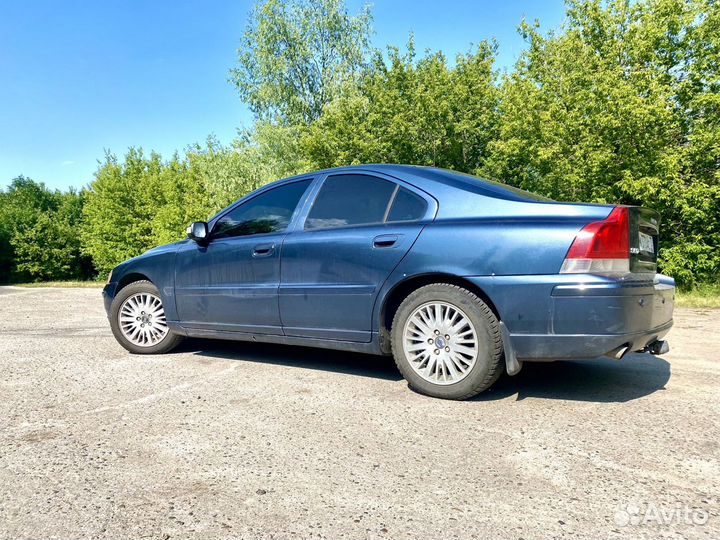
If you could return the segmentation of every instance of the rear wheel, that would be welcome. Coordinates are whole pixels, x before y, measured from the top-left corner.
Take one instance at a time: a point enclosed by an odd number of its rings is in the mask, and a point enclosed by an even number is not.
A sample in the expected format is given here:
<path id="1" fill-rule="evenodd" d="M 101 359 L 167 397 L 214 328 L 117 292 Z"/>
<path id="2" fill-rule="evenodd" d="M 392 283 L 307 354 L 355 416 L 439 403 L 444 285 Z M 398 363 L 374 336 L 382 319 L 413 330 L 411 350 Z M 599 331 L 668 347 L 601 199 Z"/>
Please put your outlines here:
<path id="1" fill-rule="evenodd" d="M 478 296 L 464 288 L 448 284 L 432 284 L 416 290 L 405 299 L 396 312 L 392 326 L 392 348 L 397 366 L 411 387 L 421 393 L 445 399 L 467 399 L 489 388 L 501 376 L 503 364 L 502 342 L 498 320 L 492 311 Z"/>
<path id="2" fill-rule="evenodd" d="M 158 289 L 149 281 L 144 280 L 132 283 L 119 291 L 112 303 L 110 313 L 110 322 L 113 333 L 119 343 L 130 352 L 140 354 L 152 354 L 168 352 L 182 340 L 182 336 L 172 333 L 167 324 L 166 317 Z"/>

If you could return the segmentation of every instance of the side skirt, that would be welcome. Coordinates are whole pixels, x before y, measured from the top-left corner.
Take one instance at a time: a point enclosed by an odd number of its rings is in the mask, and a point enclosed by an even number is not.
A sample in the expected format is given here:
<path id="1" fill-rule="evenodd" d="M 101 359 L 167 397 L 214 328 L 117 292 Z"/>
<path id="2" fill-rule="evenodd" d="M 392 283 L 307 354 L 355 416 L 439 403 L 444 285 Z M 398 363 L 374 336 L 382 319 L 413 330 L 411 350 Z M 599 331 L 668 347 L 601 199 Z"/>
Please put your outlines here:
<path id="1" fill-rule="evenodd" d="M 268 343 L 323 348 L 377 355 L 382 355 L 383 353 L 379 344 L 378 334 L 373 331 L 371 341 L 367 343 L 304 337 L 263 334 L 256 334 L 241 332 L 183 328 L 179 323 L 167 321 L 170 328 L 176 333 L 190 337 Z"/>

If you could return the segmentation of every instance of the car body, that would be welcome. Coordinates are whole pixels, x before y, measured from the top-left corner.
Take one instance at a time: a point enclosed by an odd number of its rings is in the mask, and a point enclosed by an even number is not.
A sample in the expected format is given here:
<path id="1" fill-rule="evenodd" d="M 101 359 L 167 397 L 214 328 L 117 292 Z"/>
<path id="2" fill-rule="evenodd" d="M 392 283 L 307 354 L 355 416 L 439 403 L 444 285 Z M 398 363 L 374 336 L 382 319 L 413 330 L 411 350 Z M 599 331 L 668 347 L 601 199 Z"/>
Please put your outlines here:
<path id="1" fill-rule="evenodd" d="M 660 352 L 667 348 L 662 339 L 672 325 L 675 281 L 656 273 L 659 217 L 653 211 L 638 207 L 554 202 L 502 184 L 442 169 L 401 165 L 365 165 L 326 170 L 274 182 L 244 197 L 209 220 L 193 224 L 189 239 L 153 249 L 114 268 L 103 293 L 109 316 L 117 293 L 133 282 L 145 279 L 157 287 L 169 332 L 175 335 L 293 344 L 378 354 L 392 353 L 392 319 L 407 296 L 422 287 L 443 282 L 473 293 L 496 317 L 508 372 L 516 372 L 524 361 L 589 358 L 605 355 L 620 357 L 630 351 Z"/>

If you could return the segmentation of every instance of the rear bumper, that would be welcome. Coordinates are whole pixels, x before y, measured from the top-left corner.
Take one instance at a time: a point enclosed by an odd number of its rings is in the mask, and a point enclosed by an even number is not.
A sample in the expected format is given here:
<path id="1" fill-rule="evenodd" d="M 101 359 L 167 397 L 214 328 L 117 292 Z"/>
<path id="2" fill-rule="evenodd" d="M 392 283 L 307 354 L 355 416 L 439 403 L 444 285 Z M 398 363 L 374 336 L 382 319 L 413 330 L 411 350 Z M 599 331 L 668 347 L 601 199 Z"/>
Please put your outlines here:
<path id="1" fill-rule="evenodd" d="M 664 337 L 672 327 L 673 321 L 671 320 L 661 326 L 647 331 L 633 333 L 609 334 L 545 335 L 511 335 L 511 340 L 517 359 L 523 361 L 548 361 L 552 360 L 594 358 L 606 355 L 625 347 L 630 351 L 640 351 L 653 342 Z"/>
<path id="2" fill-rule="evenodd" d="M 478 283 L 480 287 L 489 286 L 488 292 L 509 331 L 510 342 L 517 358 L 526 361 L 591 358 L 615 353 L 619 349 L 627 347 L 629 351 L 641 350 L 654 341 L 663 338 L 671 328 L 675 291 L 675 281 L 667 276 L 635 274 L 621 279 L 597 276 L 575 275 L 496 277 L 489 283 Z"/>

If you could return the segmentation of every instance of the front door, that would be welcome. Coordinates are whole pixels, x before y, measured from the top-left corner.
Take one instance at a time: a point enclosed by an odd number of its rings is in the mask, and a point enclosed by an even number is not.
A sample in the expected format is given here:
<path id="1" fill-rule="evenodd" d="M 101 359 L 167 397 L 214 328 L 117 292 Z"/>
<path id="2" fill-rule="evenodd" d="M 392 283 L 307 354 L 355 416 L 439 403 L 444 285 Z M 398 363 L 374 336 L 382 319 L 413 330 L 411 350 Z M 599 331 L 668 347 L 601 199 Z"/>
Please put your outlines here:
<path id="1" fill-rule="evenodd" d="M 327 177 L 323 184 L 303 226 L 299 226 L 285 237 L 282 248 L 281 280 L 279 293 L 280 309 L 284 332 L 288 336 L 314 337 L 350 341 L 368 342 L 371 338 L 373 305 L 383 283 L 411 247 L 421 230 L 428 205 L 423 197 L 389 180 L 364 174 L 338 174 Z"/>
<path id="2" fill-rule="evenodd" d="M 178 314 L 182 326 L 190 328 L 272 334 L 282 334 L 278 303 L 278 288 L 280 280 L 280 251 L 285 232 L 300 200 L 312 180 L 306 179 L 287 184 L 259 193 L 229 210 L 214 223 L 207 247 L 190 241 L 179 249 L 176 260 L 175 295 Z"/>

